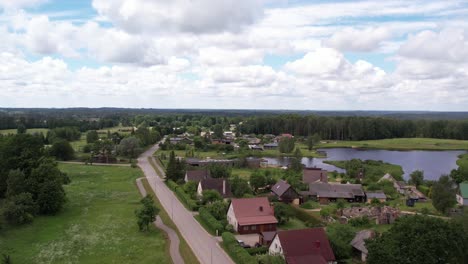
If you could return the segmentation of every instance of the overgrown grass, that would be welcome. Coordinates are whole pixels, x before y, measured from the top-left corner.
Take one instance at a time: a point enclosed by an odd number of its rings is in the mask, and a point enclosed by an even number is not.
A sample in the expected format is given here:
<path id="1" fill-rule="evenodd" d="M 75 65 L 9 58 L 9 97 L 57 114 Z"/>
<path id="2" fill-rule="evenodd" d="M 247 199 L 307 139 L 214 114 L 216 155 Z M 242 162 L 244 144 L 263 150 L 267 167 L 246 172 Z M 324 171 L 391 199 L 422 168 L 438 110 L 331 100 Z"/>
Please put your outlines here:
<path id="1" fill-rule="evenodd" d="M 156 206 L 161 209 L 159 215 L 164 224 L 176 231 L 177 234 L 180 240 L 179 250 L 185 263 L 190 264 L 198 264 L 200 263 L 188 244 L 168 214 L 164 209 L 162 205 L 147 181 L 147 179 L 143 179 L 142 182 L 147 192 L 148 193 L 153 195 Z"/>
<path id="2" fill-rule="evenodd" d="M 330 141 L 327 143 L 322 143 L 317 146 L 320 148 L 331 148 L 344 147 L 348 148 L 353 147 L 357 148 L 374 149 L 401 150 L 468 150 L 468 141 L 466 140 L 438 139 L 428 138 L 398 138 L 394 139 L 371 140 L 361 141 Z"/>
<path id="3" fill-rule="evenodd" d="M 290 218 L 289 221 L 284 224 L 279 226 L 278 228 L 282 230 L 290 230 L 307 228 L 307 227 L 304 222 L 296 218 Z"/>
<path id="4" fill-rule="evenodd" d="M 45 216 L 37 217 L 32 224 L 19 227 L 7 227 L 0 235 L 0 253 L 10 254 L 13 263 L 171 263 L 170 256 L 166 253 L 167 243 L 164 233 L 152 226 L 149 232 L 139 232 L 134 212 L 140 205 L 139 201 L 141 197 L 135 185 L 135 179 L 142 176 L 141 170 L 125 167 L 90 166 L 70 164 L 59 164 L 60 169 L 68 174 L 72 181 L 65 189 L 67 194 L 68 201 L 62 211 L 57 216 Z"/>

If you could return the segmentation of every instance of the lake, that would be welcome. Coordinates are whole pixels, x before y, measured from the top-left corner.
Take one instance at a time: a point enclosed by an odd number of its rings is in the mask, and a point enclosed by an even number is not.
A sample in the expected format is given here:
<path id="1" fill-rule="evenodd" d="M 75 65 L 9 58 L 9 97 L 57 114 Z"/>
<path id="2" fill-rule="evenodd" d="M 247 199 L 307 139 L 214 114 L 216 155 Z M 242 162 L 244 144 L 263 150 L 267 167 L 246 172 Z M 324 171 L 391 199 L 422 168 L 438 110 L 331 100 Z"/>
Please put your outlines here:
<path id="1" fill-rule="evenodd" d="M 332 148 L 328 149 L 319 149 L 327 153 L 327 158 L 303 158 L 302 163 L 308 167 L 319 167 L 329 171 L 346 172 L 344 170 L 328 164 L 323 163 L 324 160 L 349 160 L 353 159 L 370 160 L 381 160 L 385 162 L 400 165 L 403 169 L 405 179 L 408 179 L 410 173 L 416 170 L 424 170 L 425 179 L 432 180 L 437 180 L 443 174 L 449 174 L 452 169 L 458 168 L 456 162 L 459 155 L 467 153 L 466 151 L 418 151 L 420 150 L 408 151 L 378 150 L 369 150 L 346 148 Z M 271 165 L 285 166 L 289 164 L 289 158 L 286 157 L 272 158 L 265 157 L 264 159 Z"/>

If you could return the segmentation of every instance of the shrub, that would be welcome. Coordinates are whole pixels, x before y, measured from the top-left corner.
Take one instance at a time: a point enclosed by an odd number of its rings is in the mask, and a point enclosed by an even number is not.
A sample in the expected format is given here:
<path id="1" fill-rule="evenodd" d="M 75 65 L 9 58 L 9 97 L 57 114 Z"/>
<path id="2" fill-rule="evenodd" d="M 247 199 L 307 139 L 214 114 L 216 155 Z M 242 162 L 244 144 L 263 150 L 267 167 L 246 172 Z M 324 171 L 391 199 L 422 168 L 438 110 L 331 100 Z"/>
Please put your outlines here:
<path id="1" fill-rule="evenodd" d="M 367 227 L 371 225 L 370 219 L 366 216 L 362 216 L 364 217 L 351 218 L 349 221 L 349 224 L 354 227 Z"/>
<path id="2" fill-rule="evenodd" d="M 171 190 L 174 191 L 175 191 L 175 190 L 178 186 L 174 181 L 170 180 L 166 181 L 166 183 Z"/>
<path id="3" fill-rule="evenodd" d="M 318 203 L 313 201 L 308 201 L 304 203 L 300 206 L 300 207 L 304 209 L 315 209 L 319 207 Z"/>
<path id="4" fill-rule="evenodd" d="M 17 195 L 10 197 L 6 204 L 4 208 L 3 214 L 7 222 L 11 224 L 23 224 L 28 223 L 33 221 L 34 216 L 37 212 L 38 208 L 36 204 L 33 200 L 31 193 L 22 193 Z"/>
<path id="5" fill-rule="evenodd" d="M 268 248 L 264 246 L 259 247 L 247 248 L 246 250 L 249 254 L 253 256 L 256 255 L 266 254 L 268 252 Z"/>
<path id="6" fill-rule="evenodd" d="M 202 208 L 199 209 L 199 213 L 200 217 L 205 224 L 207 225 L 211 232 L 211 233 L 216 234 L 216 230 L 219 233 L 223 232 L 224 230 L 222 223 L 215 218 L 209 211 L 208 209 L 202 207 Z"/>
<path id="7" fill-rule="evenodd" d="M 321 221 L 315 217 L 311 215 L 305 211 L 299 208 L 292 206 L 290 206 L 291 210 L 293 213 L 295 218 L 296 218 L 307 224 L 308 227 L 312 227 L 321 226 Z"/>
<path id="8" fill-rule="evenodd" d="M 225 227 L 225 231 L 228 232 L 233 233 L 234 232 L 234 228 L 233 225 L 229 224 L 228 223 Z"/>
<path id="9" fill-rule="evenodd" d="M 240 264 L 257 264 L 257 262 L 255 258 L 250 255 L 247 251 L 238 244 L 237 240 L 233 234 L 228 232 L 225 232 L 222 234 L 223 244 L 226 250 L 229 255 L 234 261 L 235 263 Z"/>
<path id="10" fill-rule="evenodd" d="M 175 192 L 179 199 L 185 204 L 188 209 L 192 211 L 196 211 L 198 210 L 199 206 L 195 200 L 191 199 L 191 198 L 181 187 L 177 186 L 175 189 Z"/>

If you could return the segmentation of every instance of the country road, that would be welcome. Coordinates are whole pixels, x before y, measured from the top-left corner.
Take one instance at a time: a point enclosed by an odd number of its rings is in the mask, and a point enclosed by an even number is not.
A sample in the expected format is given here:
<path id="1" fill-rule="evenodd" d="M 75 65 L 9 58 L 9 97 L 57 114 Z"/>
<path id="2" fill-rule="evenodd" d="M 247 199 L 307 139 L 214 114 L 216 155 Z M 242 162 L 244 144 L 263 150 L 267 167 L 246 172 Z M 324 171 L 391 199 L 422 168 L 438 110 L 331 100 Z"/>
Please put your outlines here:
<path id="1" fill-rule="evenodd" d="M 206 232 L 200 225 L 193 216 L 192 212 L 188 211 L 180 202 L 172 191 L 167 187 L 162 179 L 158 177 L 155 171 L 149 162 L 147 157 L 152 157 L 152 155 L 158 148 L 157 144 L 141 155 L 138 159 L 138 164 L 144 173 L 152 189 L 153 189 L 161 203 L 170 216 L 182 235 L 190 246 L 200 262 L 204 264 L 235 264 L 219 245 L 218 240 Z"/>

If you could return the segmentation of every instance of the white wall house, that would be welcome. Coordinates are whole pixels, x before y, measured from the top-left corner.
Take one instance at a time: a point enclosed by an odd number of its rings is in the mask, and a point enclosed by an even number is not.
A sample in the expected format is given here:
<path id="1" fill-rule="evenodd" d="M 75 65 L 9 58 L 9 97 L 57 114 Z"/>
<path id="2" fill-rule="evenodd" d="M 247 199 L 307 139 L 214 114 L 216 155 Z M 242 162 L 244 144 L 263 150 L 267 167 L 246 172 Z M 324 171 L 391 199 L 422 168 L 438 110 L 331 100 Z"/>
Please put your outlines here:
<path id="1" fill-rule="evenodd" d="M 283 255 L 283 251 L 279 237 L 278 238 L 277 234 L 270 245 L 269 250 L 269 255 Z"/>
<path id="2" fill-rule="evenodd" d="M 228 223 L 232 225 L 233 226 L 235 231 L 238 232 L 238 222 L 235 215 L 234 210 L 232 203 L 231 203 L 228 210 L 227 215 L 227 219 Z"/>

